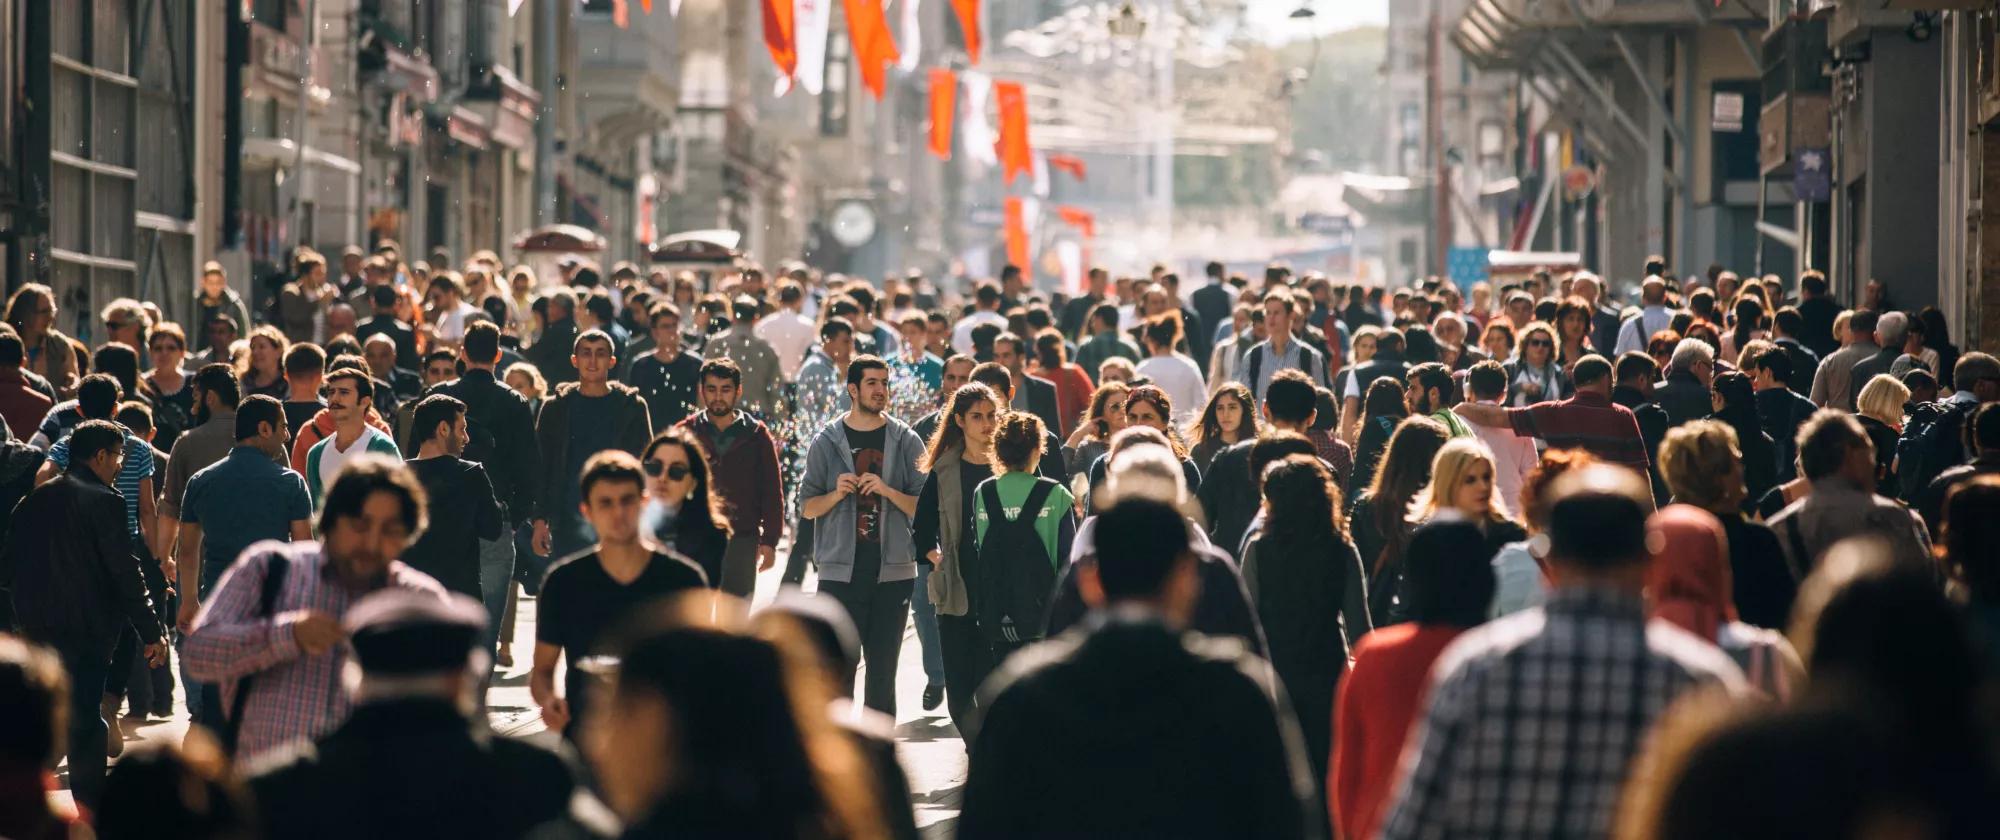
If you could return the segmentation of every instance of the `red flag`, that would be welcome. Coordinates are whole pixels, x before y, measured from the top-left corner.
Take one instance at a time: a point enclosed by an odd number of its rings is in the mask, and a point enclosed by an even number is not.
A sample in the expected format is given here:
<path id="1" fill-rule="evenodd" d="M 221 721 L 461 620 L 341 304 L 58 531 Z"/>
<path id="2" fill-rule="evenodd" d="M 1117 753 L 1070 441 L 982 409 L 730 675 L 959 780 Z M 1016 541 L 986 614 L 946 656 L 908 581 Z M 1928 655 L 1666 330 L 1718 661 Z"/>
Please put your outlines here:
<path id="1" fill-rule="evenodd" d="M 995 82 L 994 87 L 1000 118 L 1000 130 L 996 150 L 1006 184 L 1011 184 L 1017 174 L 1033 175 L 1033 157 L 1028 134 L 1027 100 L 1023 86 L 1017 82 Z"/>
<path id="2" fill-rule="evenodd" d="M 900 56 L 885 18 L 880 0 L 844 0 L 853 52 L 864 84 L 879 102 L 885 94 L 887 66 L 899 62 Z"/>
<path id="3" fill-rule="evenodd" d="M 1050 168 L 1064 171 L 1069 173 L 1080 182 L 1086 180 L 1085 174 L 1086 168 L 1084 161 L 1077 156 L 1064 154 L 1051 154 L 1046 157 L 1046 162 Z"/>
<path id="4" fill-rule="evenodd" d="M 621 29 L 629 28 L 629 10 L 627 0 L 612 0 L 613 23 Z"/>
<path id="5" fill-rule="evenodd" d="M 1031 266 L 1029 240 L 1024 215 L 1024 202 L 1022 198 L 1010 196 L 1004 199 L 1004 233 L 1009 263 L 1026 269 Z"/>
<path id="6" fill-rule="evenodd" d="M 979 22 L 980 18 L 979 0 L 951 0 L 963 34 L 970 65 L 978 65 L 982 46 Z"/>
<path id="7" fill-rule="evenodd" d="M 929 75 L 930 152 L 942 160 L 949 160 L 951 155 L 956 99 L 956 75 L 950 68 L 932 68 Z"/>
<path id="8" fill-rule="evenodd" d="M 763 31 L 765 43 L 781 75 L 788 79 L 794 77 L 797 61 L 797 53 L 794 34 L 794 6 L 792 0 L 762 0 L 763 14 Z"/>
<path id="9" fill-rule="evenodd" d="M 652 8 L 653 0 L 640 0 L 640 4 L 643 11 L 647 14 L 651 14 Z"/>
<path id="10" fill-rule="evenodd" d="M 1089 211 L 1076 207 L 1064 205 L 1056 207 L 1059 218 L 1064 222 L 1078 229 L 1085 239 L 1094 239 L 1095 235 L 1094 220 L 1094 214 Z"/>

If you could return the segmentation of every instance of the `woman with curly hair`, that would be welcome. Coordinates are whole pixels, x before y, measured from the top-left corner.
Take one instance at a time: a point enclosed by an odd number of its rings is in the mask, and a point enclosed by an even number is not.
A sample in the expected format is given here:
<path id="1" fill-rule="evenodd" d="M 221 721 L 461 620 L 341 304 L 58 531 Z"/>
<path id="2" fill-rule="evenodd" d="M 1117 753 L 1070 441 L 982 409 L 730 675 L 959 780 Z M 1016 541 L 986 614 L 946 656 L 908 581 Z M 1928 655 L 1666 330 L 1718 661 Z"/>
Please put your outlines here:
<path id="1" fill-rule="evenodd" d="M 1557 359 L 1565 372 L 1582 356 L 1595 352 L 1589 341 L 1592 312 L 1592 306 L 1581 297 L 1571 296 L 1558 303 L 1553 321 L 1558 334 Z"/>
<path id="2" fill-rule="evenodd" d="M 1569 396 L 1570 386 L 1556 355 L 1557 335 L 1556 329 L 1546 322 L 1536 321 L 1523 326 L 1515 356 L 1506 363 L 1509 381 L 1505 404 L 1514 407 L 1523 407 L 1543 402 L 1559 400 Z"/>
<path id="3" fill-rule="evenodd" d="M 1126 426 L 1125 401 L 1132 387 L 1122 382 L 1107 382 L 1093 391 L 1084 414 L 1079 420 L 1064 445 L 1064 463 L 1071 465 L 1089 465 L 1106 452 L 1112 437 Z"/>
<path id="4" fill-rule="evenodd" d="M 1189 434 L 1194 442 L 1189 454 L 1203 474 L 1207 474 L 1217 453 L 1228 446 L 1241 441 L 1255 438 L 1259 433 L 1257 406 L 1247 386 L 1231 381 L 1223 385 L 1211 396 L 1201 415 L 1189 428 Z"/>
<path id="5" fill-rule="evenodd" d="M 1188 453 L 1187 447 L 1179 432 L 1170 421 L 1173 409 L 1171 398 L 1157 386 L 1146 385 L 1131 389 L 1125 401 L 1126 426 L 1144 426 L 1157 430 L 1163 435 L 1175 458 L 1180 461 L 1190 493 L 1198 492 L 1203 474 Z M 1087 474 L 1090 488 L 1103 487 L 1111 454 L 1107 452 L 1092 463 Z M 1097 494 L 1093 492 L 1086 507 L 1090 513 L 1098 512 Z"/>
<path id="6" fill-rule="evenodd" d="M 289 385 L 283 374 L 283 360 L 290 345 L 282 332 L 270 325 L 260 325 L 250 332 L 248 343 L 250 349 L 248 363 L 239 369 L 243 397 L 260 394 L 284 401 L 289 395 Z"/>

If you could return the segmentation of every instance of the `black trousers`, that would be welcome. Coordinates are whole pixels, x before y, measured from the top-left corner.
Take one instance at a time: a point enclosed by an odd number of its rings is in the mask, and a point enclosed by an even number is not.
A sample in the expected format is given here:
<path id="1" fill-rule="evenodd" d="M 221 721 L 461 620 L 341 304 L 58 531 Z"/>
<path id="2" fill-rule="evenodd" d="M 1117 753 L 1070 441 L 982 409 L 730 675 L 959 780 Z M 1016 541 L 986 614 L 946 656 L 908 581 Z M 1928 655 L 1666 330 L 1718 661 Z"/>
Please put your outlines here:
<path id="1" fill-rule="evenodd" d="M 866 706 L 894 717 L 896 708 L 895 694 L 897 667 L 910 608 L 911 580 L 876 583 L 847 583 L 820 579 L 818 593 L 834 598 L 847 610 L 860 636 L 866 673 L 862 696 Z"/>
<path id="2" fill-rule="evenodd" d="M 972 720 L 977 691 L 994 666 L 991 649 L 973 616 L 938 615 L 939 640 L 945 675 L 947 711 L 968 748 L 973 742 L 975 725 Z"/>
<path id="3" fill-rule="evenodd" d="M 796 586 L 802 584 L 808 566 L 812 561 L 813 529 L 813 520 L 800 516 L 794 519 L 792 532 L 793 536 L 791 550 L 788 554 L 785 568 L 781 578 L 781 584 Z"/>
<path id="4" fill-rule="evenodd" d="M 93 811 L 98 807 L 107 765 L 107 724 L 102 714 L 100 704 L 111 665 L 115 638 L 46 640 L 57 652 L 71 680 L 67 746 L 71 788 L 77 803 Z"/>

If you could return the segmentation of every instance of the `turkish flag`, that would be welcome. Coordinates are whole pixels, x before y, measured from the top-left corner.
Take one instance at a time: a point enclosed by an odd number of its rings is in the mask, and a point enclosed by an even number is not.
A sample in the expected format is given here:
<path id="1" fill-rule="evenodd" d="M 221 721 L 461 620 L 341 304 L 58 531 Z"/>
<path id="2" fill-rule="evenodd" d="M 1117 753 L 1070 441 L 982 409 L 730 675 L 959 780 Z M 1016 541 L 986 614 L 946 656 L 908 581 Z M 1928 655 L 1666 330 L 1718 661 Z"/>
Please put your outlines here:
<path id="1" fill-rule="evenodd" d="M 929 76 L 929 110 L 931 123 L 930 127 L 929 146 L 931 153 L 943 160 L 949 160 L 951 155 L 956 99 L 956 75 L 951 69 L 939 67 L 931 70 Z"/>
<path id="2" fill-rule="evenodd" d="M 795 75 L 797 60 L 797 51 L 795 42 L 794 9 L 792 0 L 762 0 L 764 41 L 782 77 L 789 79 Z"/>
<path id="3" fill-rule="evenodd" d="M 981 41 L 979 0 L 951 0 L 951 4 L 958 18 L 963 35 L 970 64 L 975 65 L 979 62 L 982 45 Z"/>
<path id="4" fill-rule="evenodd" d="M 879 102 L 885 94 L 887 66 L 899 62 L 900 56 L 885 17 L 880 0 L 844 0 L 853 52 L 864 84 Z"/>
<path id="5" fill-rule="evenodd" d="M 1024 87 L 1019 82 L 995 82 L 994 87 L 1000 118 L 1000 130 L 996 149 L 1006 183 L 1011 184 L 1017 174 L 1033 175 L 1033 156 L 1030 144 L 1026 95 Z"/>
<path id="6" fill-rule="evenodd" d="M 1064 171 L 1069 173 L 1080 182 L 1086 180 L 1085 174 L 1086 168 L 1084 161 L 1077 156 L 1064 154 L 1049 154 L 1046 159 L 1047 163 L 1050 168 Z"/>
<path id="7" fill-rule="evenodd" d="M 1024 199 L 1010 196 L 1004 199 L 1004 232 L 1008 262 L 1027 270 L 1031 269 L 1029 239 L 1025 220 Z"/>

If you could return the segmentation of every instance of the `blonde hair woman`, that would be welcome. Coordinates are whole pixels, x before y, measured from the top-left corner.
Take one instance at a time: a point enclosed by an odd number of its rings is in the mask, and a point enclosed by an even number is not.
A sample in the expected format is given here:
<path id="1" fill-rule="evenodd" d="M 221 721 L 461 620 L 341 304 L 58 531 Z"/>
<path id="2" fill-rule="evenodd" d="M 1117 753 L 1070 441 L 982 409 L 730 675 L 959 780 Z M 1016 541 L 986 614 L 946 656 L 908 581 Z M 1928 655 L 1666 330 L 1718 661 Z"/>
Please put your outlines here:
<path id="1" fill-rule="evenodd" d="M 283 360 L 289 348 L 289 342 L 281 331 L 270 325 L 260 325 L 252 330 L 247 340 L 249 351 L 247 363 L 238 368 L 243 396 L 266 395 L 283 401 L 289 397 L 289 385 L 284 376 Z"/>
<path id="2" fill-rule="evenodd" d="M 1658 463 L 1673 502 L 1699 508 L 1713 514 L 1724 529 L 1733 583 L 1733 604 L 1745 623 L 1778 630 L 1786 626 L 1798 585 L 1786 563 L 1779 540 L 1767 525 L 1747 518 L 1740 508 L 1746 493 L 1745 468 L 1737 434 L 1728 424 L 1717 420 L 1697 420 L 1669 430 L 1659 448 Z"/>
<path id="3" fill-rule="evenodd" d="M 1534 321 L 1521 328 L 1514 356 L 1504 364 L 1509 377 L 1506 399 L 1507 406 L 1521 407 L 1547 401 L 1559 400 L 1569 396 L 1569 386 L 1556 355 L 1557 333 L 1553 326 L 1543 321 Z"/>
<path id="4" fill-rule="evenodd" d="M 1413 526 L 1436 521 L 1465 521 L 1478 528 L 1484 539 L 1482 559 L 1490 561 L 1507 545 L 1528 539 L 1525 527 L 1508 517 L 1497 490 L 1495 460 L 1487 446 L 1475 438 L 1452 438 L 1444 443 L 1432 458 L 1429 480 L 1412 500 L 1409 519 Z M 1397 568 L 1379 570 L 1374 587 L 1389 589 L 1391 598 L 1400 587 L 1400 561 Z M 1406 620 L 1399 598 L 1395 603 L 1375 612 L 1377 627 Z"/>
<path id="5" fill-rule="evenodd" d="M 1856 417 L 1874 444 L 1877 462 L 1877 493 L 1894 498 L 1899 490 L 1894 461 L 1896 446 L 1903 424 L 1904 406 L 1910 397 L 1910 389 L 1890 374 L 1877 374 L 1861 387 L 1856 397 Z"/>

